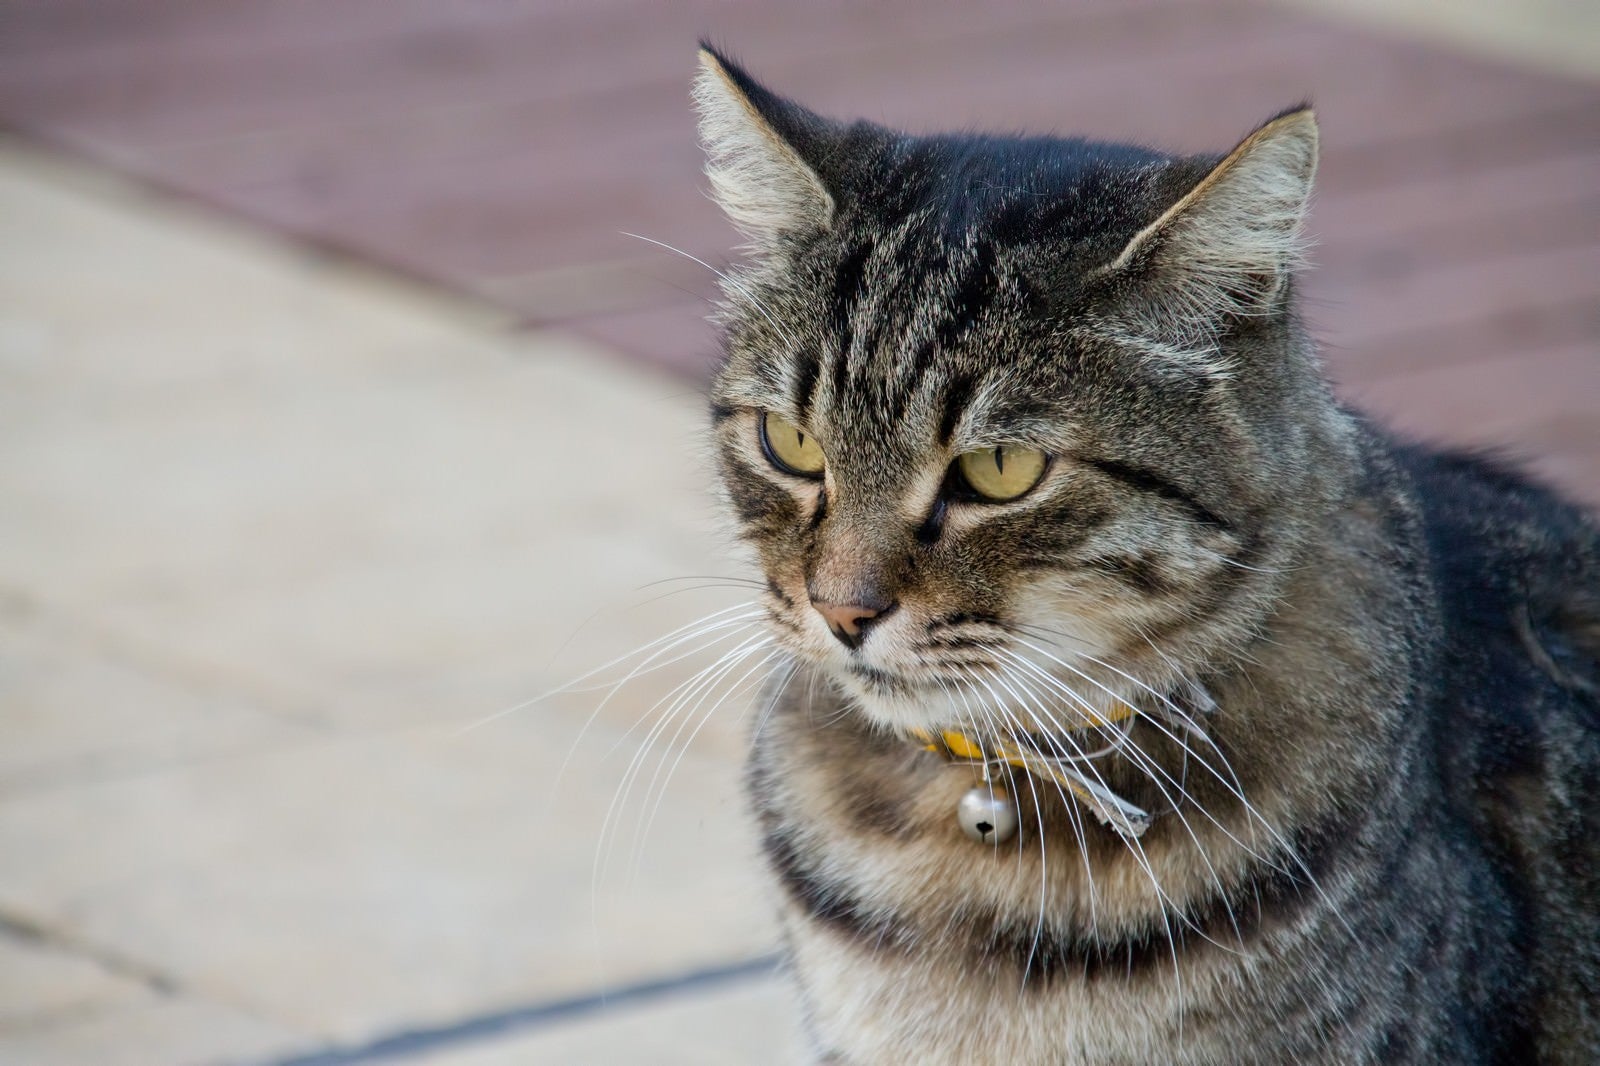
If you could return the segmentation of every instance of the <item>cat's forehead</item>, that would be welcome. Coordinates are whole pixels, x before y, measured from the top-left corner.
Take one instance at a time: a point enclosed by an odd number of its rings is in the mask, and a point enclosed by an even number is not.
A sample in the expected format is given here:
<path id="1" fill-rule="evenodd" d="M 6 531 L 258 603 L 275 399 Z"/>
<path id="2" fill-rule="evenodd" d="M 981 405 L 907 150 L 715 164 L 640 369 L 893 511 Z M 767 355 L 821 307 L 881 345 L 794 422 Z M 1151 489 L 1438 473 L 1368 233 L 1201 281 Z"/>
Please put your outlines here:
<path id="1" fill-rule="evenodd" d="M 924 462 L 931 446 L 978 447 L 1002 443 L 1060 443 L 1062 399 L 1083 376 L 1071 365 L 1077 354 L 1066 335 L 1074 327 L 1073 284 L 1109 260 L 1191 183 L 1196 162 L 1120 145 L 1038 138 L 901 138 L 876 152 L 863 152 L 852 172 L 839 178 L 837 210 L 828 227 L 788 244 L 752 269 L 728 294 L 729 360 L 718 380 L 719 399 L 726 404 L 773 410 L 873 467 Z"/>
<path id="2" fill-rule="evenodd" d="M 1052 335 L 1052 312 L 1030 277 L 1028 257 L 976 231 L 952 241 L 930 227 L 907 226 L 888 233 L 843 232 L 782 272 L 782 280 L 736 296 L 728 362 L 718 380 L 719 400 L 727 404 L 772 410 L 821 437 L 849 435 L 864 451 L 922 454 L 930 442 L 975 445 L 1020 440 L 1027 412 L 1049 401 L 1073 375 L 1062 373 L 1071 347 Z"/>

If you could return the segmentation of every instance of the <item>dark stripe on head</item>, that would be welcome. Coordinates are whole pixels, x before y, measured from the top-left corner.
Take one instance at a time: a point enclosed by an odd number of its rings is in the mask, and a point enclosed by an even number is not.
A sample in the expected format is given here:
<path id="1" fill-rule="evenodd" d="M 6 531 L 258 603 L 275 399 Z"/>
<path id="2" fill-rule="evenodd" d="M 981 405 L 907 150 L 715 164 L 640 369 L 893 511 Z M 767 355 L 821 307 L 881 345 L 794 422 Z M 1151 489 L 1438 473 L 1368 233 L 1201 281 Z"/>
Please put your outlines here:
<path id="1" fill-rule="evenodd" d="M 984 612 L 958 611 L 931 620 L 925 624 L 925 631 L 930 634 L 942 629 L 973 625 L 985 625 L 1004 628 L 1004 623 L 998 615 Z"/>
<path id="2" fill-rule="evenodd" d="M 939 326 L 937 332 L 938 344 L 943 348 L 948 348 L 975 323 L 992 298 L 997 284 L 994 249 L 989 243 L 979 243 L 976 248 L 973 262 L 962 278 L 960 286 L 948 302 L 950 314 Z"/>
<path id="3" fill-rule="evenodd" d="M 1236 566 L 1223 565 L 1210 573 L 1204 581 L 1190 584 L 1186 590 L 1188 595 L 1187 610 L 1181 615 L 1164 620 L 1147 621 L 1130 648 L 1140 648 L 1152 642 L 1160 644 L 1174 638 L 1203 619 L 1211 617 L 1224 610 L 1245 590 L 1251 587 L 1249 563 L 1245 561 L 1257 558 L 1262 541 L 1260 531 L 1252 531 L 1236 551 Z"/>
<path id="4" fill-rule="evenodd" d="M 1069 498 L 1047 501 L 1026 519 L 1018 521 L 1014 532 L 1008 530 L 1004 534 L 1013 545 L 1012 564 L 1018 569 L 1044 569 L 1070 572 L 1081 568 L 1085 564 L 1071 555 L 1098 529 L 1113 520 L 1116 513 L 1089 500 Z"/>
<path id="5" fill-rule="evenodd" d="M 930 546 L 937 542 L 942 534 L 948 505 L 946 496 L 941 493 L 934 503 L 927 518 L 916 531 L 915 536 L 918 543 L 924 546 Z"/>
<path id="6" fill-rule="evenodd" d="M 812 407 L 816 385 L 820 371 L 820 356 L 813 352 L 796 353 L 796 358 L 801 360 L 796 379 L 793 401 L 793 405 L 796 412 L 796 427 L 807 426 Z"/>
<path id="7" fill-rule="evenodd" d="M 792 508 L 792 497 L 786 492 L 757 475 L 743 474 L 726 479 L 728 497 L 738 517 L 744 524 L 749 525 L 773 519 L 787 508 Z"/>
<path id="8" fill-rule="evenodd" d="M 906 403 L 929 371 L 936 353 L 950 351 L 963 335 L 970 330 L 992 299 L 996 288 L 995 252 L 990 244 L 982 243 L 977 246 L 972 263 L 964 273 L 956 290 L 947 301 L 947 315 L 936 328 L 934 336 L 920 345 L 913 355 L 912 364 L 904 379 L 904 396 Z M 941 425 L 941 442 L 947 442 L 950 435 Z"/>
<path id="9" fill-rule="evenodd" d="M 849 357 L 854 344 L 853 320 L 855 308 L 865 293 L 866 285 L 866 265 L 872 251 L 872 244 L 862 244 L 849 251 L 842 261 L 835 279 L 829 310 L 829 323 L 837 344 L 836 360 L 833 367 L 833 388 L 835 397 L 842 397 L 847 391 Z"/>
<path id="10" fill-rule="evenodd" d="M 719 425 L 737 413 L 737 408 L 713 401 L 710 404 L 710 414 L 713 426 Z"/>
<path id="11" fill-rule="evenodd" d="M 764 473 L 751 469 L 730 449 L 725 446 L 719 457 L 723 483 L 728 499 L 741 522 L 748 526 L 760 525 L 776 528 L 797 518 L 794 496 L 772 482 Z"/>
<path id="12" fill-rule="evenodd" d="M 939 427 L 939 442 L 941 446 L 948 446 L 953 436 L 954 431 L 970 399 L 975 384 L 972 376 L 965 372 L 958 372 L 951 377 L 944 391 L 941 417 Z"/>

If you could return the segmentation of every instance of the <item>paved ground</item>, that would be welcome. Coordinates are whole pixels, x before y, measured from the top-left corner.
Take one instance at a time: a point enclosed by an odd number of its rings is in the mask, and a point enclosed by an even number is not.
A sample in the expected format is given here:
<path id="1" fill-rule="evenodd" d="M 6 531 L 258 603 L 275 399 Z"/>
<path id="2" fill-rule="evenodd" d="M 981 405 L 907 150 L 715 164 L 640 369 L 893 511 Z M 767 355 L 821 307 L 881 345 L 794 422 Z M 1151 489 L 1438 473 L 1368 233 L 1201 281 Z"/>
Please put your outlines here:
<path id="1" fill-rule="evenodd" d="M 794 1056 L 794 1018 L 770 960 L 775 940 L 736 791 L 746 703 L 735 696 L 714 716 L 692 691 L 624 792 L 634 756 L 690 662 L 634 679 L 598 711 L 593 691 L 527 701 L 682 624 L 741 601 L 715 577 L 741 573 L 709 509 L 693 380 L 645 366 L 639 338 L 683 342 L 691 302 L 660 294 L 702 280 L 658 267 L 630 291 L 614 285 L 639 270 L 619 260 L 500 275 L 506 287 L 472 302 L 241 225 L 13 137 L 0 137 L 0 1063 L 85 1066 L 586 1063 L 768 1063 Z M 1566 485 L 1599 500 L 1594 289 L 1595 145 L 1590 86 L 1434 53 L 1424 82 L 1479 63 L 1467 102 L 1502 135 L 1532 115 L 1515 155 L 1482 158 L 1475 135 L 1431 134 L 1410 155 L 1376 141 L 1332 177 L 1348 184 L 1320 207 L 1347 245 L 1324 245 L 1327 268 L 1366 287 L 1320 313 L 1343 330 L 1342 359 L 1362 400 L 1420 429 L 1517 443 Z M 1419 48 L 1351 32 L 1390 63 L 1347 97 L 1376 113 Z M 1582 69 L 1576 33 L 1540 46 L 1537 20 L 1494 20 L 1495 2 L 1476 0 L 1470 26 L 1508 26 L 1567 69 Z M 603 314 L 529 314 L 533 293 L 548 311 L 597 288 L 622 301 Z M 1142 16 L 1111 13 L 1088 47 L 1131 49 Z M 296 131 L 253 156 L 234 143 L 212 158 L 243 167 L 281 164 Z M 1455 121 L 1461 98 L 1442 94 L 1385 121 Z M 730 623 L 697 659 L 737 648 L 744 631 Z M 948 12 L 920 26 L 925 37 L 961 37 Z M 1251 42 L 1310 40 L 1285 22 Z M 172 2 L 178 12 L 244 11 L 250 7 Z M 1410 346 L 1403 366 L 1381 363 L 1395 338 Z M 95 16 L 84 28 L 115 38 L 116 20 Z M 473 126 L 430 126 L 447 146 Z M 1465 160 L 1472 172 L 1444 181 L 1440 167 Z M 1461 294 L 1504 289 L 1484 306 Z M 808 59 L 785 52 L 797 83 Z M 438 5 L 382 5 L 426 15 Z"/>
<path id="2" fill-rule="evenodd" d="M 484 312 L 177 208 L 129 185 L 7 145 L 0 156 L 0 769 L 0 1063 L 268 1063 L 440 1026 L 448 1031 L 382 1046 L 433 1050 L 429 1062 L 765 1061 L 788 1016 L 762 963 L 774 943 L 734 790 L 742 728 L 732 712 L 710 720 L 655 810 L 654 763 L 622 804 L 615 848 L 600 850 L 601 825 L 640 739 L 634 724 L 668 687 L 651 677 L 627 686 L 578 739 L 596 695 L 550 700 L 461 731 L 707 611 L 739 602 L 736 589 L 662 596 L 661 578 L 734 572 L 711 521 L 695 438 L 701 404 L 678 382 L 637 372 L 571 337 L 510 331 Z M 509 1042 L 486 1040 L 499 1016 Z"/>

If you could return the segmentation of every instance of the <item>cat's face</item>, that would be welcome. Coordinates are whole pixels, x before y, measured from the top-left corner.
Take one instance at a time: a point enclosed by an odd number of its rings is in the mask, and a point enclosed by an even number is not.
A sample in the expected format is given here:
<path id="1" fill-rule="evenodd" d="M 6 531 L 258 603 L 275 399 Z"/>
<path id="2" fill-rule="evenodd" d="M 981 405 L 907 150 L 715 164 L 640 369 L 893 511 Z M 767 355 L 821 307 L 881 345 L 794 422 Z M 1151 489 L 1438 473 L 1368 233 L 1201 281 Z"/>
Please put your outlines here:
<path id="1" fill-rule="evenodd" d="M 835 128 L 775 98 L 712 57 L 698 89 L 719 197 L 757 242 L 752 262 L 728 283 L 722 316 L 729 357 L 713 388 L 714 432 L 723 484 L 741 537 L 754 547 L 769 583 L 765 603 L 779 643 L 832 676 L 870 718 L 894 729 L 966 726 L 1057 733 L 1145 684 L 1175 683 L 1207 648 L 1237 637 L 1269 606 L 1281 500 L 1304 462 L 1286 406 L 1303 401 L 1306 362 L 1288 306 L 1291 244 L 1314 154 L 1314 127 L 1302 112 L 1271 123 L 1221 164 L 1085 143 L 905 139 L 871 127 Z M 1191 269 L 1207 240 L 1235 243 Z"/>

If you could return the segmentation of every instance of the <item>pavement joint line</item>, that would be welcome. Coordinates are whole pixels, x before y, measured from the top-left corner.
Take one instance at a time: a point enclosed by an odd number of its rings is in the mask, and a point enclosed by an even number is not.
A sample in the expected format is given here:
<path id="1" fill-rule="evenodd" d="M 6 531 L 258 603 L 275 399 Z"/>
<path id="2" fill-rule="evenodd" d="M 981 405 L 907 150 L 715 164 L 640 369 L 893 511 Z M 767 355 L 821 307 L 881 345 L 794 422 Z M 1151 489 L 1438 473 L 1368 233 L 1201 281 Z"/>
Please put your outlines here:
<path id="1" fill-rule="evenodd" d="M 88 653 L 117 662 L 163 682 L 179 686 L 197 694 L 229 693 L 243 696 L 258 713 L 285 723 L 328 734 L 337 732 L 336 723 L 315 693 L 296 689 L 244 667 L 187 654 L 162 641 L 142 637 L 115 623 L 108 623 L 94 616 L 92 605 L 78 606 L 44 601 L 27 589 L 8 583 L 0 586 L 0 614 L 16 623 L 51 628 Z"/>
<path id="2" fill-rule="evenodd" d="M 84 941 L 67 933 L 11 913 L 0 911 L 0 934 L 25 943 L 42 946 L 90 960 L 112 975 L 134 982 L 157 996 L 169 998 L 184 992 L 177 979 L 146 964 Z"/>
<path id="3" fill-rule="evenodd" d="M 401 1061 L 446 1049 L 487 1042 L 546 1025 L 716 989 L 744 978 L 761 978 L 778 972 L 779 956 L 770 954 L 666 977 L 650 979 L 604 991 L 483 1013 L 442 1025 L 401 1030 L 358 1045 L 336 1047 L 257 1062 L 249 1066 L 364 1066 Z"/>

